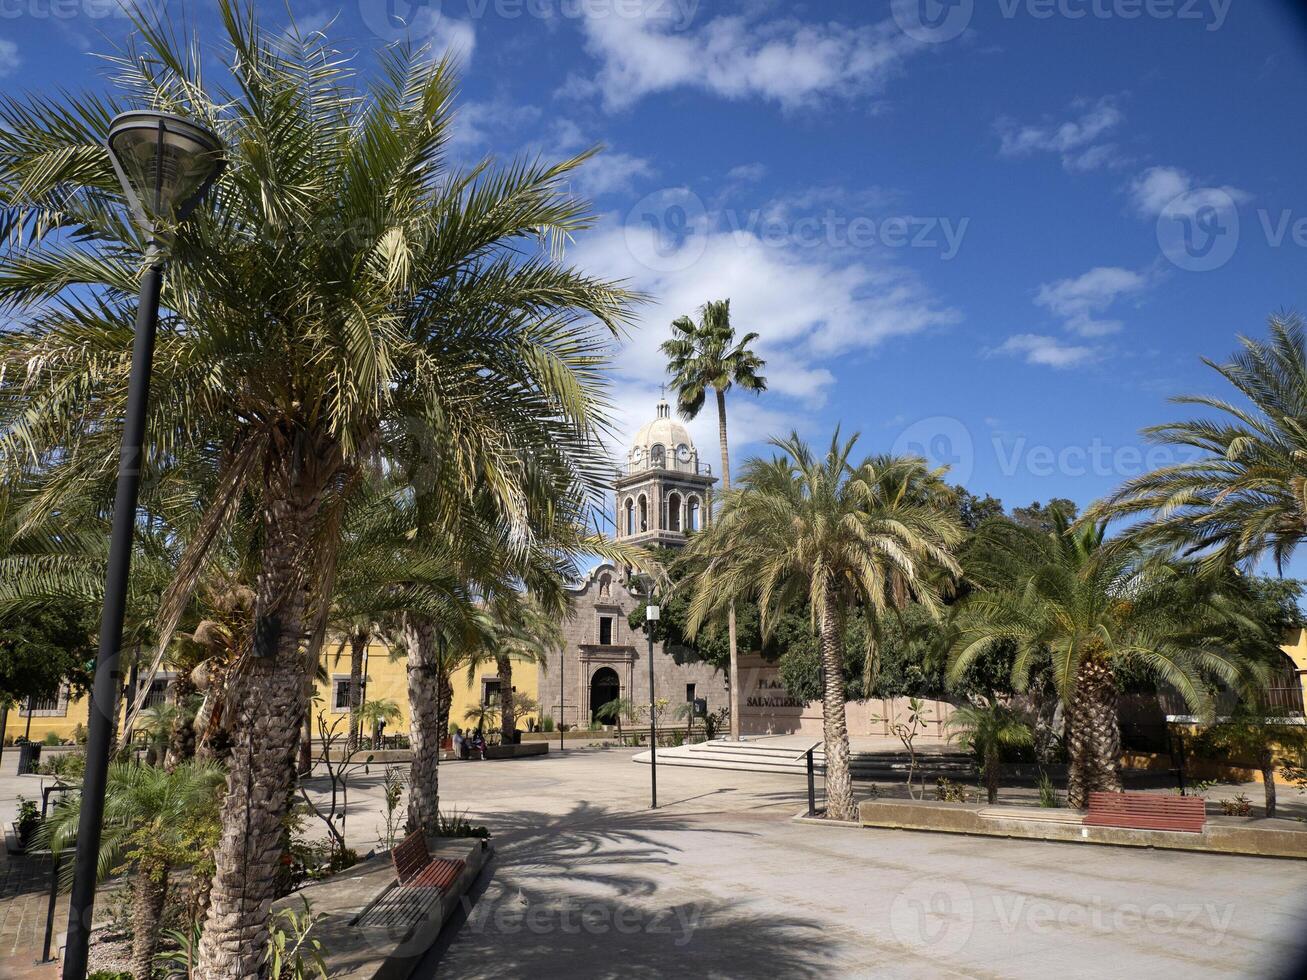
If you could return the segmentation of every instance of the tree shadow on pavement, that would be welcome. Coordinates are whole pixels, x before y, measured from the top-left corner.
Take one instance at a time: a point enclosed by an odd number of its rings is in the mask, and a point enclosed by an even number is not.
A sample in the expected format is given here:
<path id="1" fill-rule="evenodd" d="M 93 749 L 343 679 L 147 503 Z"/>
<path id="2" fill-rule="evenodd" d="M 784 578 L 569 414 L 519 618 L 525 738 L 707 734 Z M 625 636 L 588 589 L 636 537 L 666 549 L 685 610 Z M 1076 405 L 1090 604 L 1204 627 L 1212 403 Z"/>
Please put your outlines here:
<path id="1" fill-rule="evenodd" d="M 802 978 L 828 975 L 830 954 L 818 920 L 791 915 L 759 915 L 743 903 L 704 897 L 660 901 L 653 872 L 675 864 L 676 846 L 667 839 L 678 832 L 755 836 L 748 831 L 705 827 L 669 811 L 619 812 L 580 802 L 564 815 L 522 811 L 486 815 L 494 836 L 495 859 L 414 977 L 633 977 L 770 975 Z"/>

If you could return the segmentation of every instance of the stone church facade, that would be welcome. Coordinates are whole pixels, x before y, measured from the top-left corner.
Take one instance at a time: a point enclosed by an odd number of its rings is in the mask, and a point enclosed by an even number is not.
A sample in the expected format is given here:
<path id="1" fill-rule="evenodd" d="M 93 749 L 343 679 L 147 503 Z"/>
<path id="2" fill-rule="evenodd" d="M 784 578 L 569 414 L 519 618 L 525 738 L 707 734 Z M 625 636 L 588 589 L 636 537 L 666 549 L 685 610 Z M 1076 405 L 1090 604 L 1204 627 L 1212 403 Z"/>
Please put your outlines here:
<path id="1" fill-rule="evenodd" d="M 573 589 L 573 611 L 563 626 L 564 646 L 538 673 L 541 714 L 570 726 L 589 724 L 599 706 L 621 696 L 637 706 L 650 703 L 647 635 L 628 626 L 628 615 L 645 601 L 626 571 L 611 564 L 600 564 Z M 686 429 L 672 417 L 666 400 L 658 402 L 656 417 L 640 429 L 615 480 L 617 539 L 641 545 L 677 547 L 685 543 L 688 533 L 704 528 L 711 519 L 711 490 L 716 480 L 709 466 L 702 464 Z M 679 664 L 656 643 L 653 649 L 655 695 L 668 700 L 668 714 L 687 701 L 703 697 L 712 712 L 727 704 L 725 675 L 702 663 Z"/>

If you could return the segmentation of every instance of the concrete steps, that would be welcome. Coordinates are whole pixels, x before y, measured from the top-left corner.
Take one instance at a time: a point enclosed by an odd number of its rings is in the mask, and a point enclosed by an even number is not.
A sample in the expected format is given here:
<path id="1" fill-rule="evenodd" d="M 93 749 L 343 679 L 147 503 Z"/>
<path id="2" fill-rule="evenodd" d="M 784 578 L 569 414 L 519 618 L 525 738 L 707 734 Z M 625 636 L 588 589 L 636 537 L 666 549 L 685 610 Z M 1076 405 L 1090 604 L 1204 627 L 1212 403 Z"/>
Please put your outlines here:
<path id="1" fill-rule="evenodd" d="M 813 741 L 789 737 L 739 742 L 720 740 L 658 749 L 657 756 L 659 765 L 684 766 L 727 770 L 783 773 L 805 776 L 808 769 L 804 751 Z M 909 764 L 907 752 L 855 752 L 851 754 L 850 767 L 855 776 L 867 779 L 900 779 L 905 777 Z M 930 778 L 938 776 L 961 778 L 970 776 L 973 771 L 971 757 L 964 753 L 933 748 L 918 755 L 918 771 Z M 819 745 L 814 752 L 815 769 L 819 774 L 825 771 L 825 752 Z M 651 754 L 647 750 L 634 756 L 633 761 L 648 765 Z"/>

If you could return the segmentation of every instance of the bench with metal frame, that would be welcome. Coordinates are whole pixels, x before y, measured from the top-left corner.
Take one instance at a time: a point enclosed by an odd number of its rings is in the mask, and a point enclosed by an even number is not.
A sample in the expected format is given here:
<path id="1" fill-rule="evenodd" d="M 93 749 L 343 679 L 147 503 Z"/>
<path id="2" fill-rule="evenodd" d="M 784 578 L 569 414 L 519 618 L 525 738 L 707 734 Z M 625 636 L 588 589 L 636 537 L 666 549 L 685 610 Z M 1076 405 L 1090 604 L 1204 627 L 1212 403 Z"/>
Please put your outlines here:
<path id="1" fill-rule="evenodd" d="M 432 858 L 425 837 L 420 831 L 410 834 L 392 850 L 392 860 L 397 879 L 353 921 L 352 925 L 391 925 L 410 924 L 419 920 L 436 901 L 454 885 L 465 866 L 464 860 Z"/>

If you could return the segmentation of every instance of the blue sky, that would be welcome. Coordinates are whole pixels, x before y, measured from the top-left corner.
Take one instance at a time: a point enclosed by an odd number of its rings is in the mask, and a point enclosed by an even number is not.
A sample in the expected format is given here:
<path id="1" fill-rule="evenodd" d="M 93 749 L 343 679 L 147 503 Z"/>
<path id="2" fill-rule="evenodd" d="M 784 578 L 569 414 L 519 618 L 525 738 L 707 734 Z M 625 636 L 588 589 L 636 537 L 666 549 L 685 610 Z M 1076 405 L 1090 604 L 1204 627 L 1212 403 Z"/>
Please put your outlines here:
<path id="1" fill-rule="evenodd" d="M 1307 253 L 1307 131 L 1300 123 L 1307 90 L 1306 35 L 1285 3 L 1220 0 L 923 0 L 808 4 L 674 0 L 360 0 L 349 3 L 293 3 L 301 27 L 321 27 L 366 70 L 377 46 L 404 33 L 458 49 L 466 65 L 458 155 L 567 154 L 599 141 L 608 149 L 577 181 L 576 191 L 593 197 L 604 220 L 572 246 L 571 258 L 594 272 L 627 279 L 655 297 L 618 357 L 619 399 L 628 432 L 651 416 L 663 365 L 655 350 L 672 318 L 710 299 L 732 298 L 737 329 L 759 331 L 772 391 L 731 402 L 735 456 L 755 452 L 766 435 L 791 428 L 820 441 L 839 423 L 862 432 L 866 450 L 920 450 L 955 465 L 957 478 L 1014 506 L 1061 495 L 1086 503 L 1166 455 L 1147 457 L 1137 429 L 1179 415 L 1166 396 L 1185 391 L 1225 393 L 1199 357 L 1225 358 L 1241 333 L 1259 334 L 1275 309 L 1307 308 L 1303 271 Z M 9 92 L 104 85 L 88 51 L 108 51 L 128 31 L 107 0 L 0 0 L 0 89 Z M 715 443 L 714 420 L 701 417 L 691 429 L 709 455 Z M 211 27 L 209 6 L 173 4 L 202 29 Z M 268 3 L 265 22 L 285 23 L 284 5 Z"/>

